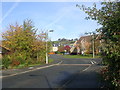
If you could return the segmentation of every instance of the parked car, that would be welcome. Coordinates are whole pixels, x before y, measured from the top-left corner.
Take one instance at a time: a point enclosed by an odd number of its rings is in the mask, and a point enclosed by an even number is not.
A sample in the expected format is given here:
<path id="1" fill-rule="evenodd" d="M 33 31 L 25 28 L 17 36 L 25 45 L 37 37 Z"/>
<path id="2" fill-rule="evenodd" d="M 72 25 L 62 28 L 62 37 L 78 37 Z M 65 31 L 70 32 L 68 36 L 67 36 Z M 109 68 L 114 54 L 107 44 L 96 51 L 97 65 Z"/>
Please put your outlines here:
<path id="1" fill-rule="evenodd" d="M 68 55 L 70 54 L 67 52 L 63 54 Z"/>

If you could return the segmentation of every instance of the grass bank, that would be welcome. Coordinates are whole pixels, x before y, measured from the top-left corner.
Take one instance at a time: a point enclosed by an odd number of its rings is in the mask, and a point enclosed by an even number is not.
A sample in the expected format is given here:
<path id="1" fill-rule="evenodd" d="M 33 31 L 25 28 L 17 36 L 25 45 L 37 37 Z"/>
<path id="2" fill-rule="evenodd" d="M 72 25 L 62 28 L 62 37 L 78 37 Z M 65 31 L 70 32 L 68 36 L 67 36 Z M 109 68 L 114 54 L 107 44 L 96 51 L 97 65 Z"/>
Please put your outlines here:
<path id="1" fill-rule="evenodd" d="M 26 67 L 32 67 L 45 64 L 46 63 L 39 63 L 37 64 L 31 64 Z M 48 62 L 51 63 L 55 60 L 52 59 L 49 59 Z M 23 67 L 17 66 L 19 67 L 14 67 L 17 68 L 24 68 L 24 65 Z"/>
<path id="2" fill-rule="evenodd" d="M 11 67 L 10 66 L 6 69 L 20 69 L 28 67 L 32 67 L 40 65 L 44 65 L 46 63 L 38 63 L 36 64 L 31 64 L 27 65 L 25 64 L 21 64 L 17 66 Z M 48 63 L 51 63 L 55 60 L 52 59 L 47 60 L 50 62 Z M 2 63 L 0 66 L 1 67 L 2 67 Z"/>
<path id="3" fill-rule="evenodd" d="M 92 55 L 63 55 L 64 58 L 93 58 Z M 95 58 L 100 58 L 100 56 L 95 56 Z"/>

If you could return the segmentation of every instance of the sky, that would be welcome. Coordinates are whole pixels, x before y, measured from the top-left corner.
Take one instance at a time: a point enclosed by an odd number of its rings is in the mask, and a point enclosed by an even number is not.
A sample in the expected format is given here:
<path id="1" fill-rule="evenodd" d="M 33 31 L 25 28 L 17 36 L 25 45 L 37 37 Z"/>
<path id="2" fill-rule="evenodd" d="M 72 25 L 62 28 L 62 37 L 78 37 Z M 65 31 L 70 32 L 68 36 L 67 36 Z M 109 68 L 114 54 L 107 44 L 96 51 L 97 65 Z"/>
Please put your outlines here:
<path id="1" fill-rule="evenodd" d="M 48 33 L 49 37 L 52 41 L 59 40 L 57 39 L 62 38 L 71 39 L 80 38 L 80 36 L 84 35 L 85 32 L 89 32 L 94 31 L 101 26 L 99 25 L 98 25 L 96 21 L 90 20 L 86 20 L 85 18 L 87 15 L 77 7 L 76 8 L 76 4 L 82 5 L 82 4 L 88 7 L 88 6 L 92 6 L 93 2 L 2 2 L 2 28 L 1 33 L 7 31 L 7 27 L 11 24 L 13 24 L 13 26 L 16 22 L 21 25 L 25 19 L 30 19 L 32 20 L 35 27 L 35 28 L 39 29 L 38 30 L 37 34 L 38 33 L 42 30 L 44 31 L 49 30 L 54 30 L 54 32 L 50 32 Z M 98 9 L 100 6 L 100 2 L 96 2 L 98 6 Z"/>

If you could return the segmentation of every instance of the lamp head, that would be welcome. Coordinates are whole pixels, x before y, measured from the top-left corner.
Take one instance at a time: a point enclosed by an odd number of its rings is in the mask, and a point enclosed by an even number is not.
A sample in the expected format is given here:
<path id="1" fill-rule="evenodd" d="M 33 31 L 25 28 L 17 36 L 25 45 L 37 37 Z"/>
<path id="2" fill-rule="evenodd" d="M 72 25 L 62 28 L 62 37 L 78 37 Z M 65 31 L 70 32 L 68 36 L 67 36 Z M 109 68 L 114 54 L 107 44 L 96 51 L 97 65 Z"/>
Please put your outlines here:
<path id="1" fill-rule="evenodd" d="M 49 30 L 49 32 L 54 32 L 54 30 Z"/>

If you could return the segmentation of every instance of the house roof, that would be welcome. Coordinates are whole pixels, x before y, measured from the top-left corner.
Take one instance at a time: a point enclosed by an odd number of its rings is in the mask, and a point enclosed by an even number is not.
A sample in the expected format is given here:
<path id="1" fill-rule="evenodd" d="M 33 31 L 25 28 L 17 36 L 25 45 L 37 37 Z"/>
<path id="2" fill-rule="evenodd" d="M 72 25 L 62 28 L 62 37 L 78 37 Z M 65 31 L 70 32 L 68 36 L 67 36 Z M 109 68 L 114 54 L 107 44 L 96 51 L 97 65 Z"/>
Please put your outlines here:
<path id="1" fill-rule="evenodd" d="M 94 35 L 87 35 L 89 36 L 84 36 L 80 37 L 80 39 L 79 38 L 78 43 L 82 41 L 81 40 L 86 40 L 84 41 L 90 42 L 92 40 L 92 36 Z M 100 38 L 100 34 L 97 34 L 95 35 L 97 40 Z"/>
<path id="2" fill-rule="evenodd" d="M 0 50 L 1 52 L 3 47 L 5 49 L 9 51 L 10 51 L 10 49 L 0 44 Z"/>
<path id="3" fill-rule="evenodd" d="M 80 40 L 86 40 L 88 42 L 92 40 L 92 36 L 90 34 L 89 36 L 85 36 L 79 37 L 81 38 L 77 41 L 80 42 L 82 41 Z"/>
<path id="4" fill-rule="evenodd" d="M 2 40 L 0 40 L 0 50 L 1 52 L 3 47 L 5 49 L 9 51 L 10 51 L 10 49 L 2 45 Z"/>
<path id="5" fill-rule="evenodd" d="M 0 55 L 2 52 L 2 48 L 0 48 Z"/>

